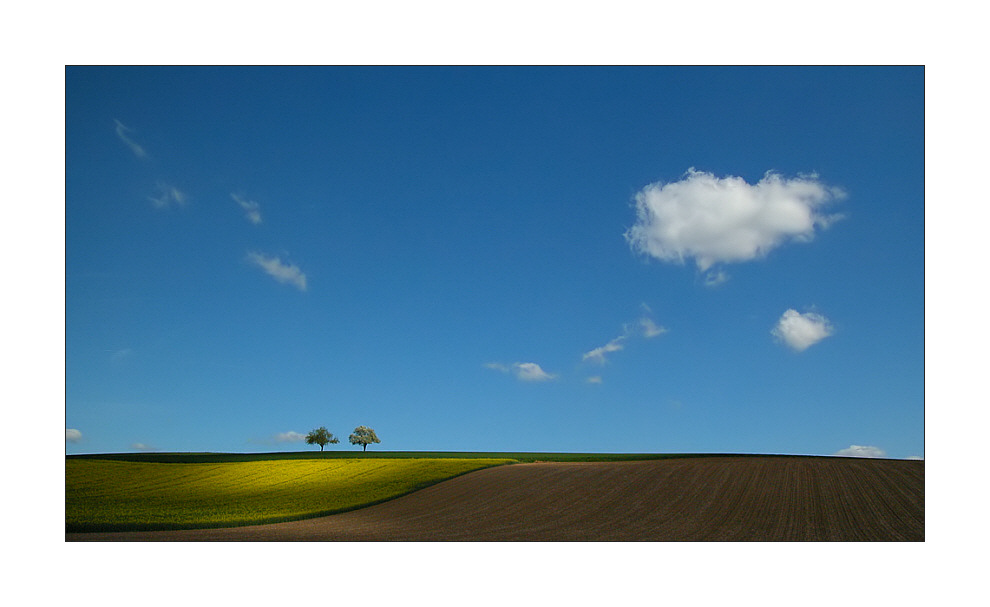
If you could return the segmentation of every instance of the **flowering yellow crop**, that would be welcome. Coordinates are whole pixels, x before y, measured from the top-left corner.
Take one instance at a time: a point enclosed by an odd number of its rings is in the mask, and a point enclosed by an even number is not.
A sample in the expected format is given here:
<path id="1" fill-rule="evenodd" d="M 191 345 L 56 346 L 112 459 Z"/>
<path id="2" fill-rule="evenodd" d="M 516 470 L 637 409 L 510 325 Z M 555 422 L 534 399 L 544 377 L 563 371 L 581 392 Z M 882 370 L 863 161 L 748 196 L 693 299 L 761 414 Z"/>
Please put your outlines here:
<path id="1" fill-rule="evenodd" d="M 292 520 L 334 513 L 380 502 L 469 471 L 512 462 L 508 459 L 463 459 L 455 458 L 415 459 L 313 459 L 212 463 L 153 463 L 71 459 L 66 461 L 66 530 L 182 528 L 230 526 Z"/>

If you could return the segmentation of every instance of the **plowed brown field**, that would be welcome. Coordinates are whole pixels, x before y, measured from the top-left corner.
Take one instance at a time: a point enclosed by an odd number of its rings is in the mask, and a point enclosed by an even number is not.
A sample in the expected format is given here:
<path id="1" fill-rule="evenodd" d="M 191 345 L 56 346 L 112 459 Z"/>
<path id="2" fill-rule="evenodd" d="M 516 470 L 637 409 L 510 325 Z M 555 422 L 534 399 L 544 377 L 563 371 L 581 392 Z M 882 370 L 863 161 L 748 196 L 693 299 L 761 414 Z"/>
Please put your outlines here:
<path id="1" fill-rule="evenodd" d="M 202 530 L 102 533 L 66 533 L 66 541 L 821 541 L 924 541 L 924 461 L 843 458 L 752 456 L 748 457 L 713 457 L 601 463 L 540 463 L 503 466 L 470 473 L 380 505 L 326 517 L 278 524 Z"/>

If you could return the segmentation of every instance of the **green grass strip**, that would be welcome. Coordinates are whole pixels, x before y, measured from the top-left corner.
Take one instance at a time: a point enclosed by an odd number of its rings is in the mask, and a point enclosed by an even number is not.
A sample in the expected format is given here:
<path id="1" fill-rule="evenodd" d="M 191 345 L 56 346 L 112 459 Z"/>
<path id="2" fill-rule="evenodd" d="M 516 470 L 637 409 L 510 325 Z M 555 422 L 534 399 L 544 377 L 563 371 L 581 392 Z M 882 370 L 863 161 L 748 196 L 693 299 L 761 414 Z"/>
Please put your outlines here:
<path id="1" fill-rule="evenodd" d="M 78 454 L 66 456 L 67 461 L 78 460 L 107 460 L 152 463 L 217 463 L 288 460 L 388 459 L 509 459 L 521 462 L 606 462 L 647 460 L 692 457 L 737 457 L 756 456 L 763 457 L 768 454 L 696 453 L 564 453 L 542 452 L 461 452 L 431 451 L 378 451 L 372 452 L 350 451 L 295 451 L 291 452 L 239 453 L 195 452 L 155 453 Z"/>

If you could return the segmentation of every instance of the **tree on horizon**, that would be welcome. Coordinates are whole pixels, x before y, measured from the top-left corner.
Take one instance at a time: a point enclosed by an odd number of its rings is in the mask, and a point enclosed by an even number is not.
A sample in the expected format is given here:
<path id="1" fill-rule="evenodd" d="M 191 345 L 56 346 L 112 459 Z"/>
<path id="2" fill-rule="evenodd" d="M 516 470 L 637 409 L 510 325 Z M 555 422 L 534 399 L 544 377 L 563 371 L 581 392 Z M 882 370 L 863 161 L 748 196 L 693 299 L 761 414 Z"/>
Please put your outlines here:
<path id="1" fill-rule="evenodd" d="M 339 443 L 339 440 L 323 426 L 313 430 L 307 435 L 305 440 L 307 444 L 319 444 L 322 453 L 326 444 L 334 444 Z"/>
<path id="2" fill-rule="evenodd" d="M 368 444 L 381 442 L 373 429 L 365 426 L 358 426 L 350 436 L 349 440 L 351 444 L 361 444 L 365 452 Z"/>

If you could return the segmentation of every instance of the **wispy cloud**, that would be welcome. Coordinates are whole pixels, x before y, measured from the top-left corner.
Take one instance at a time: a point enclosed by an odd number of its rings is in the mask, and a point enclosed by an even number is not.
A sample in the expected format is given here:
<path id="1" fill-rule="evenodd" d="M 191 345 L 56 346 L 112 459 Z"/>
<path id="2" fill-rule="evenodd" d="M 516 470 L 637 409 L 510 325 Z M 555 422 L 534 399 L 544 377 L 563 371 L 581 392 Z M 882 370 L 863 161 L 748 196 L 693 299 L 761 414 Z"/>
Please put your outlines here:
<path id="1" fill-rule="evenodd" d="M 591 376 L 586 378 L 586 383 L 595 384 L 602 384 L 603 382 L 602 377 L 600 376 Z"/>
<path id="2" fill-rule="evenodd" d="M 663 334 L 667 332 L 667 328 L 656 325 L 652 319 L 648 317 L 642 317 L 639 322 L 643 330 L 643 336 L 647 338 L 652 338 Z"/>
<path id="3" fill-rule="evenodd" d="M 874 446 L 869 446 L 851 445 L 850 447 L 840 450 L 833 454 L 837 456 L 845 456 L 869 458 L 882 458 L 886 456 L 886 452 L 881 448 Z"/>
<path id="4" fill-rule="evenodd" d="M 634 251 L 665 262 L 681 263 L 692 258 L 701 272 L 707 272 L 714 264 L 743 262 L 762 257 L 788 241 L 805 242 L 812 240 L 817 230 L 826 228 L 841 216 L 821 214 L 820 208 L 828 202 L 845 197 L 841 190 L 824 185 L 815 174 L 786 179 L 770 171 L 756 184 L 749 184 L 741 177 L 730 176 L 722 178 L 690 168 L 679 182 L 649 184 L 634 197 L 638 220 L 624 235 Z M 729 278 L 723 271 L 706 276 L 706 286 L 715 286 Z"/>
<path id="5" fill-rule="evenodd" d="M 127 134 L 133 131 L 120 122 L 121 121 L 115 119 L 115 130 L 117 135 L 132 151 L 137 157 L 142 158 L 147 156 L 145 150 L 138 144 L 131 139 Z"/>
<path id="6" fill-rule="evenodd" d="M 258 225 L 262 223 L 262 219 L 260 211 L 260 206 L 256 201 L 247 200 L 236 194 L 232 193 L 231 196 L 236 203 L 244 210 L 247 219 L 253 224 Z"/>
<path id="7" fill-rule="evenodd" d="M 71 429 L 67 428 L 65 431 L 65 438 L 66 442 L 79 443 L 82 439 L 82 434 L 79 430 L 75 429 Z"/>
<path id="8" fill-rule="evenodd" d="M 541 368 L 538 364 L 530 362 L 524 363 L 516 363 L 514 366 L 518 379 L 525 381 L 545 381 L 555 379 L 556 375 L 548 373 Z"/>
<path id="9" fill-rule="evenodd" d="M 276 256 L 268 256 L 264 254 L 255 252 L 248 252 L 248 260 L 262 269 L 280 283 L 285 283 L 290 284 L 296 287 L 301 291 L 306 291 L 307 287 L 307 282 L 306 275 L 302 272 L 298 266 L 282 262 L 280 258 Z"/>
<path id="10" fill-rule="evenodd" d="M 788 309 L 781 317 L 771 332 L 774 337 L 796 351 L 802 351 L 833 334 L 834 330 L 829 320 L 822 315 L 811 312 L 801 314 L 792 309 Z"/>
<path id="11" fill-rule="evenodd" d="M 130 448 L 134 450 L 143 451 L 155 451 L 159 450 L 155 447 L 147 444 L 136 442 L 131 444 Z"/>
<path id="12" fill-rule="evenodd" d="M 133 354 L 132 348 L 122 348 L 124 349 L 117 350 L 112 353 L 109 360 L 113 363 L 120 363 L 130 358 Z"/>
<path id="13" fill-rule="evenodd" d="M 273 437 L 275 442 L 283 443 L 286 442 L 300 442 L 306 440 L 306 435 L 293 431 L 289 431 L 285 432 L 279 433 Z"/>
<path id="14" fill-rule="evenodd" d="M 711 269 L 704 273 L 704 286 L 713 288 L 726 282 L 729 278 L 728 274 L 723 269 Z"/>
<path id="15" fill-rule="evenodd" d="M 612 352 L 621 351 L 624 347 L 623 343 L 626 339 L 626 335 L 621 335 L 604 345 L 587 352 L 583 355 L 582 360 L 594 362 L 603 365 L 606 361 L 605 355 Z"/>
<path id="16" fill-rule="evenodd" d="M 179 206 L 184 206 L 187 201 L 187 196 L 177 188 L 167 183 L 159 183 L 158 186 L 159 193 L 157 197 L 148 197 L 156 208 L 162 209 L 171 207 L 173 203 Z"/>
<path id="17" fill-rule="evenodd" d="M 505 373 L 514 374 L 519 380 L 532 382 L 547 381 L 555 379 L 557 375 L 546 372 L 537 363 L 529 362 L 519 362 L 508 365 L 496 362 L 484 364 L 484 367 Z"/>
<path id="18" fill-rule="evenodd" d="M 623 325 L 623 333 L 604 345 L 593 349 L 583 354 L 582 361 L 588 361 L 599 364 L 605 364 L 607 354 L 624 350 L 626 340 L 632 337 L 639 337 L 650 339 L 663 334 L 669 331 L 664 327 L 660 326 L 648 315 L 653 313 L 647 305 L 642 304 L 644 315 L 640 317 L 636 323 Z"/>

